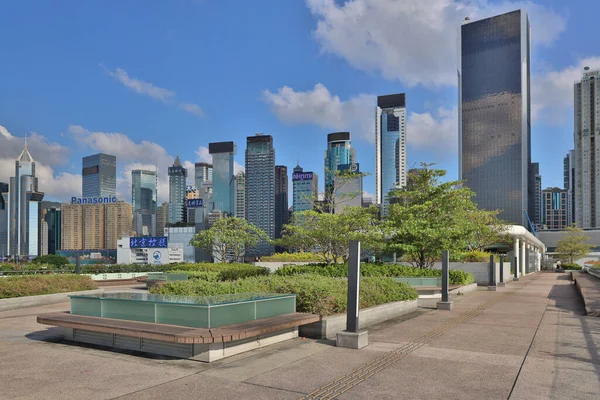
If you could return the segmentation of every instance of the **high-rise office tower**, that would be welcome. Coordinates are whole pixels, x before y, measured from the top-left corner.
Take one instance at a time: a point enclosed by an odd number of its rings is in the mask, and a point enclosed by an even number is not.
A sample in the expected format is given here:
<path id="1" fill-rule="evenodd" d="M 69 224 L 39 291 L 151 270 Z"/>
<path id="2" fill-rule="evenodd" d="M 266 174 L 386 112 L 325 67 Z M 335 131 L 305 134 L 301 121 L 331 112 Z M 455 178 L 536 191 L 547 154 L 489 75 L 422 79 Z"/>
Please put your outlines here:
<path id="1" fill-rule="evenodd" d="M 524 211 L 529 205 L 529 184 L 531 156 L 530 145 L 530 29 L 527 14 L 523 9 L 473 22 L 466 19 L 459 31 L 460 54 L 458 58 L 459 108 L 459 178 L 466 181 L 465 185 L 475 192 L 474 200 L 482 209 L 501 210 L 499 217 L 513 224 L 528 226 Z"/>
<path id="2" fill-rule="evenodd" d="M 246 212 L 245 193 L 246 184 L 245 181 L 245 175 L 244 171 L 239 171 L 235 176 L 235 216 L 239 218 L 245 219 Z"/>
<path id="3" fill-rule="evenodd" d="M 9 185 L 6 183 L 0 182 L 0 259 L 3 259 L 8 253 L 8 205 Z"/>
<path id="4" fill-rule="evenodd" d="M 376 198 L 377 204 L 381 204 L 382 215 L 386 216 L 388 212 L 389 192 L 406 186 L 406 98 L 405 93 L 382 96 L 378 96 L 376 112 L 376 134 L 375 138 L 376 154 Z"/>
<path id="5" fill-rule="evenodd" d="M 35 175 L 35 163 L 26 146 L 15 163 L 15 176 L 10 178 L 8 201 L 8 253 L 13 256 L 38 256 L 39 224 L 39 202 L 43 200 L 44 193 L 38 191 L 38 179 Z"/>
<path id="6" fill-rule="evenodd" d="M 268 135 L 256 134 L 258 135 L 248 137 L 245 158 L 246 180 L 246 220 L 264 231 L 270 239 L 274 239 L 275 235 L 275 153 L 272 136 Z M 257 256 L 272 254 L 273 248 L 268 242 L 263 241 L 257 245 L 246 250 L 246 255 Z"/>
<path id="7" fill-rule="evenodd" d="M 544 223 L 547 229 L 565 229 L 568 225 L 568 215 L 570 206 L 569 203 L 569 192 L 567 189 L 553 188 L 547 188 L 542 191 L 542 195 L 544 204 Z"/>
<path id="8" fill-rule="evenodd" d="M 335 176 L 334 180 L 336 189 L 333 203 L 335 215 L 343 212 L 346 207 L 362 207 L 363 185 L 363 176 L 360 172 L 359 164 L 355 163 L 353 164 L 345 164 L 339 166 L 339 174 Z"/>
<path id="9" fill-rule="evenodd" d="M 44 218 L 48 226 L 48 254 L 55 254 L 57 250 L 61 250 L 61 236 L 62 238 L 61 229 L 61 209 L 59 208 L 54 207 L 47 209 Z"/>
<path id="10" fill-rule="evenodd" d="M 288 198 L 288 181 L 287 166 L 277 165 L 275 168 L 275 238 L 280 238 L 283 226 L 289 223 Z"/>
<path id="11" fill-rule="evenodd" d="M 184 204 L 186 192 L 186 186 L 187 170 L 183 167 L 179 156 L 177 156 L 173 165 L 174 166 L 168 168 L 169 184 L 169 212 L 168 223 L 172 224 L 184 221 Z"/>
<path id="12" fill-rule="evenodd" d="M 542 181 L 542 177 L 539 172 L 539 163 L 531 163 L 529 170 L 530 176 L 529 186 L 530 188 L 528 214 L 533 224 L 537 225 L 541 225 L 543 220 Z"/>
<path id="13" fill-rule="evenodd" d="M 234 202 L 235 195 L 234 174 L 234 157 L 236 153 L 236 147 L 234 142 L 225 142 L 209 143 L 209 152 L 212 156 L 213 163 L 212 174 L 212 183 L 213 191 L 212 195 L 214 206 L 214 210 L 218 210 L 227 215 L 233 215 L 235 207 Z"/>
<path id="14" fill-rule="evenodd" d="M 140 170 L 132 170 L 132 196 L 133 218 L 133 226 L 135 231 L 138 236 L 156 236 L 156 224 L 157 192 L 157 176 L 156 171 Z"/>
<path id="15" fill-rule="evenodd" d="M 567 189 L 569 193 L 569 201 L 568 224 L 570 227 L 575 221 L 575 159 L 574 150 L 570 150 L 564 159 L 564 189 Z"/>
<path id="16" fill-rule="evenodd" d="M 333 190 L 334 177 L 340 165 L 355 163 L 355 151 L 351 146 L 351 136 L 349 132 L 337 132 L 328 134 L 327 139 L 327 149 L 325 152 L 325 191 L 326 197 L 330 195 Z"/>
<path id="17" fill-rule="evenodd" d="M 574 140 L 575 146 L 574 153 L 575 163 L 574 167 L 575 173 L 575 221 L 578 227 L 585 228 L 600 228 L 600 159 L 599 154 L 600 145 L 596 143 L 595 138 L 600 136 L 600 69 L 591 70 L 586 66 L 581 81 L 574 84 Z"/>
<path id="18" fill-rule="evenodd" d="M 297 213 L 302 211 L 313 210 L 315 202 L 318 200 L 318 175 L 310 171 L 305 172 L 301 166 L 297 165 L 294 169 L 292 174 L 293 190 L 293 213 Z"/>
<path id="19" fill-rule="evenodd" d="M 82 158 L 82 197 L 88 198 L 91 197 L 111 197 L 116 196 L 116 157 L 114 156 L 100 153 Z"/>
<path id="20" fill-rule="evenodd" d="M 213 165 L 209 163 L 203 162 L 196 162 L 195 165 L 195 179 L 194 183 L 199 191 L 203 182 L 211 182 L 212 180 L 213 169 Z"/>
<path id="21" fill-rule="evenodd" d="M 161 206 L 157 207 L 156 216 L 156 236 L 163 236 L 165 228 L 168 222 L 168 203 L 164 202 Z"/>
<path id="22" fill-rule="evenodd" d="M 41 222 L 40 220 L 39 243 L 39 251 L 38 255 L 42 256 L 44 255 L 48 255 L 49 253 L 49 248 L 48 225 L 46 221 L 42 220 Z"/>

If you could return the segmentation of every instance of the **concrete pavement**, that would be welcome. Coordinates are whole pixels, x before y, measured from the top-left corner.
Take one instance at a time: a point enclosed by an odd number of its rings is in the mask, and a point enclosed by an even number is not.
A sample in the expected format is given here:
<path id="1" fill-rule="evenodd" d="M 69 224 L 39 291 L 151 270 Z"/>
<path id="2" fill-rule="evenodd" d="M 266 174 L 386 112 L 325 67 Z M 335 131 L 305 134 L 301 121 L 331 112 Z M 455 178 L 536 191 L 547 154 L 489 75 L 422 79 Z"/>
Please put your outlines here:
<path id="1" fill-rule="evenodd" d="M 333 342 L 296 339 L 209 364 L 115 351 L 63 342 L 60 329 L 41 326 L 34 321 L 38 313 L 68 309 L 68 303 L 0 312 L 0 399 L 64 398 L 73 399 L 165 399 L 295 399 L 304 398 L 375 399 L 597 399 L 600 392 L 600 318 L 583 316 L 582 302 L 566 274 L 538 273 L 493 292 L 483 291 L 456 297 L 453 311 L 422 310 L 394 321 L 389 321 L 369 330 L 370 345 L 360 351 L 333 347 Z"/>

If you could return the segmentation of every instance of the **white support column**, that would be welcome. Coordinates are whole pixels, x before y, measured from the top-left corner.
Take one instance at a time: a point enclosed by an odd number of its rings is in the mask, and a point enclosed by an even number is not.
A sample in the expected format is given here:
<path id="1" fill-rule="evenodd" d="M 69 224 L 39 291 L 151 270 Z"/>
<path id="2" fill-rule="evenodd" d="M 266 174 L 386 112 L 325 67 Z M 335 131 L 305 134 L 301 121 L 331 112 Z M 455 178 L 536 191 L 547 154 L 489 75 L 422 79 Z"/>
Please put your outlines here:
<path id="1" fill-rule="evenodd" d="M 536 247 L 535 250 L 536 272 L 537 271 L 541 271 L 541 254 L 540 249 Z"/>
<path id="2" fill-rule="evenodd" d="M 519 271 L 520 249 L 519 251 L 520 246 L 520 242 L 518 238 L 515 238 L 514 241 L 514 249 L 513 247 L 514 256 L 516 259 L 516 265 L 514 265 L 514 267 L 517 272 L 517 278 L 520 276 Z M 514 260 L 511 260 L 511 263 L 514 263 Z"/>
<path id="3" fill-rule="evenodd" d="M 526 275 L 526 268 L 525 264 L 527 260 L 526 259 L 526 254 L 527 242 L 523 240 L 523 242 L 521 248 L 521 253 L 520 257 L 521 263 L 520 261 L 521 269 L 520 273 L 522 276 Z"/>

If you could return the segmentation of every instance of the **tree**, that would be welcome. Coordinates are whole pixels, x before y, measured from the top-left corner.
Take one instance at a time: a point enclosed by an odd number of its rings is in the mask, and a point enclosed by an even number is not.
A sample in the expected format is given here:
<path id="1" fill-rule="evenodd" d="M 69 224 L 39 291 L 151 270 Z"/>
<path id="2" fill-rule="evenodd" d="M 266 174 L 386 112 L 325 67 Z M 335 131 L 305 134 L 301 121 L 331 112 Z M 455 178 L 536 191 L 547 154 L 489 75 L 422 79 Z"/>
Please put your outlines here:
<path id="1" fill-rule="evenodd" d="M 585 243 L 591 238 L 585 235 L 582 229 L 574 227 L 569 227 L 567 230 L 567 234 L 558 241 L 556 249 L 559 259 L 571 264 L 575 263 L 576 260 L 588 254 L 591 248 L 591 246 Z"/>
<path id="2" fill-rule="evenodd" d="M 309 251 L 314 253 L 319 259 L 328 264 L 336 263 L 340 261 L 346 262 L 349 256 L 349 240 L 361 240 L 361 247 L 365 249 L 372 249 L 382 242 L 383 236 L 378 226 L 377 219 L 377 207 L 366 208 L 360 207 L 347 207 L 343 213 L 338 214 L 322 213 L 310 210 L 297 213 L 294 217 L 294 223 L 284 226 L 281 239 L 277 240 L 278 245 L 299 251 Z"/>
<path id="3" fill-rule="evenodd" d="M 224 217 L 216 220 L 209 229 L 197 233 L 189 243 L 196 248 L 201 248 L 212 254 L 218 261 L 224 263 L 229 260 L 236 261 L 243 255 L 246 247 L 254 246 L 262 240 L 270 240 L 265 232 L 243 219 L 235 217 Z"/>
<path id="4" fill-rule="evenodd" d="M 471 199 L 474 194 L 469 188 L 459 186 L 463 182 L 457 181 L 440 183 L 440 179 L 447 174 L 445 170 L 430 168 L 435 164 L 421 164 L 421 168 L 412 174 L 407 187 L 392 192 L 388 216 L 385 226 L 388 251 L 401 252 L 413 266 L 429 269 L 440 256 L 443 250 L 463 251 L 472 245 L 478 248 L 500 241 L 502 235 L 501 222 L 496 218 L 497 212 L 481 211 Z"/>
<path id="5" fill-rule="evenodd" d="M 31 262 L 34 264 L 47 264 L 52 266 L 56 268 L 59 268 L 66 265 L 69 265 L 69 262 L 67 258 L 59 255 L 53 254 L 47 254 L 49 255 L 44 255 L 34 258 Z"/>

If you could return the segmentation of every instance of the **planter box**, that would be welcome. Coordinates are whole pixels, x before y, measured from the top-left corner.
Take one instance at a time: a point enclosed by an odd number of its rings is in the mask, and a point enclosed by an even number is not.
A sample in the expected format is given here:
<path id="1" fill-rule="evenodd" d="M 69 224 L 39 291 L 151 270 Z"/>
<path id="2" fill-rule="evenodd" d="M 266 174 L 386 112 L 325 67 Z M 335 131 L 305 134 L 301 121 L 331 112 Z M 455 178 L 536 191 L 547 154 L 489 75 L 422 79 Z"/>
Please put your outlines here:
<path id="1" fill-rule="evenodd" d="M 413 312 L 417 310 L 417 300 L 405 301 L 389 303 L 360 310 L 360 329 L 364 328 Z M 299 328 L 299 336 L 316 339 L 335 339 L 337 333 L 346 329 L 346 314 L 342 314 L 325 317 L 320 321 L 315 323 L 304 325 Z"/>

